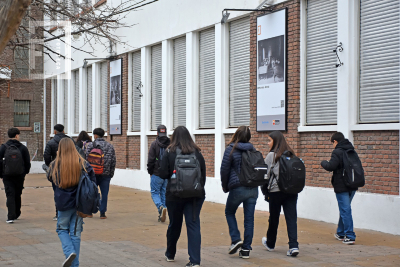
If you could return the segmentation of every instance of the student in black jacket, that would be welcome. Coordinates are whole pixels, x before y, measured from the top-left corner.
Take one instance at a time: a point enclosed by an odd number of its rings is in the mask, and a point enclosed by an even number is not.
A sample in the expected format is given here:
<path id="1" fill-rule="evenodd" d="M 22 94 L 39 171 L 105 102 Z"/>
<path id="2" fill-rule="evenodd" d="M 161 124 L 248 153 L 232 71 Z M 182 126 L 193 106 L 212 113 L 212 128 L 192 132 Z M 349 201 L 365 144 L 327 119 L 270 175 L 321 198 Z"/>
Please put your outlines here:
<path id="1" fill-rule="evenodd" d="M 19 142 L 20 131 L 16 128 L 12 128 L 8 130 L 8 135 L 10 139 L 5 144 L 1 145 L 0 150 L 0 178 L 2 178 L 5 189 L 7 200 L 8 216 L 7 223 L 13 223 L 21 214 L 21 198 L 24 182 L 25 177 L 29 172 L 31 167 L 30 158 L 29 152 L 26 146 L 25 146 Z M 14 146 L 20 151 L 21 155 L 21 166 L 16 166 L 21 169 L 21 174 L 10 175 L 4 174 L 3 164 L 3 160 L 5 156 L 7 147 Z"/>
<path id="2" fill-rule="evenodd" d="M 333 173 L 331 182 L 334 188 L 339 208 L 340 216 L 337 230 L 334 236 L 337 240 L 341 241 L 345 244 L 354 244 L 356 236 L 353 229 L 353 223 L 351 207 L 351 203 L 357 189 L 353 189 L 349 188 L 345 185 L 342 170 L 343 172 L 343 153 L 347 150 L 354 148 L 350 141 L 344 137 L 344 136 L 341 132 L 337 132 L 332 135 L 330 140 L 334 148 L 329 162 L 325 160 L 321 162 L 321 165 L 324 169 Z"/>
<path id="3" fill-rule="evenodd" d="M 169 179 L 166 194 L 166 203 L 168 210 L 169 221 L 170 221 L 167 232 L 167 249 L 165 255 L 167 261 L 173 261 L 176 253 L 176 247 L 181 231 L 183 220 L 183 216 L 185 216 L 186 228 L 187 226 L 189 262 L 186 266 L 199 266 L 201 261 L 200 256 L 201 244 L 200 221 L 200 213 L 205 197 L 204 187 L 206 180 L 206 171 L 205 160 L 200 152 L 200 148 L 196 145 L 191 137 L 189 132 L 185 126 L 179 126 L 175 129 L 171 139 L 171 143 L 164 154 L 159 171 L 159 174 L 162 179 Z M 171 189 L 171 177 L 174 173 L 175 167 L 175 159 L 177 155 L 177 149 L 180 149 L 182 154 L 186 155 L 194 153 L 200 166 L 201 174 L 201 185 L 203 189 L 202 196 L 198 197 L 180 198 L 172 194 Z"/>

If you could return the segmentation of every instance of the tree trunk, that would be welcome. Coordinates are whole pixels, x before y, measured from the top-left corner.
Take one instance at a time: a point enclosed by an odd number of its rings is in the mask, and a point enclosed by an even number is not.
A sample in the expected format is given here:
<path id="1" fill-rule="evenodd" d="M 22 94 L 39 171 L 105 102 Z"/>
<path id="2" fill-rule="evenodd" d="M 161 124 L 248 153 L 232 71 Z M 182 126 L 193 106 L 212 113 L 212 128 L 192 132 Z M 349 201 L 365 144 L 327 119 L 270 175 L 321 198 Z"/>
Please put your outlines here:
<path id="1" fill-rule="evenodd" d="M 31 3 L 31 0 L 1 0 L 0 3 L 0 55 L 2 54 L 7 44 L 16 32 L 24 16 L 27 9 Z"/>

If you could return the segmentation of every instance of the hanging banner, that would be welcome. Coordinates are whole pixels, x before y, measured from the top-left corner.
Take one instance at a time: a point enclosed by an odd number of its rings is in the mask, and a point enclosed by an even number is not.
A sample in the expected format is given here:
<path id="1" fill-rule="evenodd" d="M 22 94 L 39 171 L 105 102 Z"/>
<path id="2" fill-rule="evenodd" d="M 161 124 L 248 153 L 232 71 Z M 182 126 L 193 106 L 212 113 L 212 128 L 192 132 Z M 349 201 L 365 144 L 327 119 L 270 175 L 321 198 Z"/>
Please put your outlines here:
<path id="1" fill-rule="evenodd" d="M 115 135 L 122 134 L 122 93 L 122 78 L 121 80 L 122 74 L 122 59 L 118 59 L 110 62 L 110 95 L 109 93 L 110 99 L 110 134 Z"/>
<path id="2" fill-rule="evenodd" d="M 287 122 L 286 113 L 286 99 L 287 77 L 287 10 L 283 9 L 257 18 L 257 131 L 273 131 L 278 130 L 285 131 Z"/>

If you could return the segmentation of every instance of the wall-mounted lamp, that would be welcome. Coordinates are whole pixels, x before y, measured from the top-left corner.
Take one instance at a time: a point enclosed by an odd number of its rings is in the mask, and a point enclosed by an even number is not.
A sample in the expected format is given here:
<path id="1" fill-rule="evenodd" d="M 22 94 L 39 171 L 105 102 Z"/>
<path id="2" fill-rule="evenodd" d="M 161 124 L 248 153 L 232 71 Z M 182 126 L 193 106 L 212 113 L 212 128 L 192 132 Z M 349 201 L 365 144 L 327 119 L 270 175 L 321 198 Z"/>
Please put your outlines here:
<path id="1" fill-rule="evenodd" d="M 142 82 L 140 81 L 137 87 L 136 88 L 139 92 L 139 97 L 143 97 L 143 95 L 141 91 L 141 89 L 143 86 Z"/>
<path id="2" fill-rule="evenodd" d="M 336 55 L 339 61 L 339 64 L 334 65 L 337 67 L 335 68 L 337 68 L 345 64 L 343 63 L 342 63 L 339 57 L 338 52 L 338 51 L 341 52 L 343 51 L 342 43 L 340 42 L 338 46 L 332 51 L 335 53 L 336 53 Z"/>

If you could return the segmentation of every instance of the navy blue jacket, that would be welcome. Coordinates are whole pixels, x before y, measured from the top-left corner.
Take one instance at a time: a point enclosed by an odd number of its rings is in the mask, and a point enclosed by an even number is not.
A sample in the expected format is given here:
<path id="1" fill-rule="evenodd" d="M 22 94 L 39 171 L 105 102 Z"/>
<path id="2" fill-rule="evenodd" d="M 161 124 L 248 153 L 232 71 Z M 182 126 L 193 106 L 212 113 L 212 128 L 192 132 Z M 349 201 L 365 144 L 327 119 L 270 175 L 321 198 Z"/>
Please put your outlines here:
<path id="1" fill-rule="evenodd" d="M 61 188 L 56 185 L 54 193 L 54 198 L 56 205 L 57 210 L 62 211 L 66 211 L 71 209 L 76 208 L 76 193 L 77 195 L 78 184 L 76 185 L 65 189 Z M 96 177 L 92 167 L 91 166 L 87 161 L 86 163 L 86 169 L 89 176 L 91 180 L 95 183 L 96 183 Z M 52 179 L 52 175 L 51 177 L 52 170 L 49 170 L 48 174 L 47 172 L 47 177 L 49 181 L 53 182 Z M 50 165 L 50 168 L 52 168 L 54 164 L 54 160 Z"/>
<path id="2" fill-rule="evenodd" d="M 228 192 L 233 189 L 242 186 L 236 173 L 240 173 L 241 160 L 242 156 L 242 152 L 248 150 L 250 151 L 255 149 L 251 143 L 238 143 L 231 156 L 231 152 L 233 148 L 233 142 L 225 150 L 220 170 L 221 182 L 224 192 Z"/>

